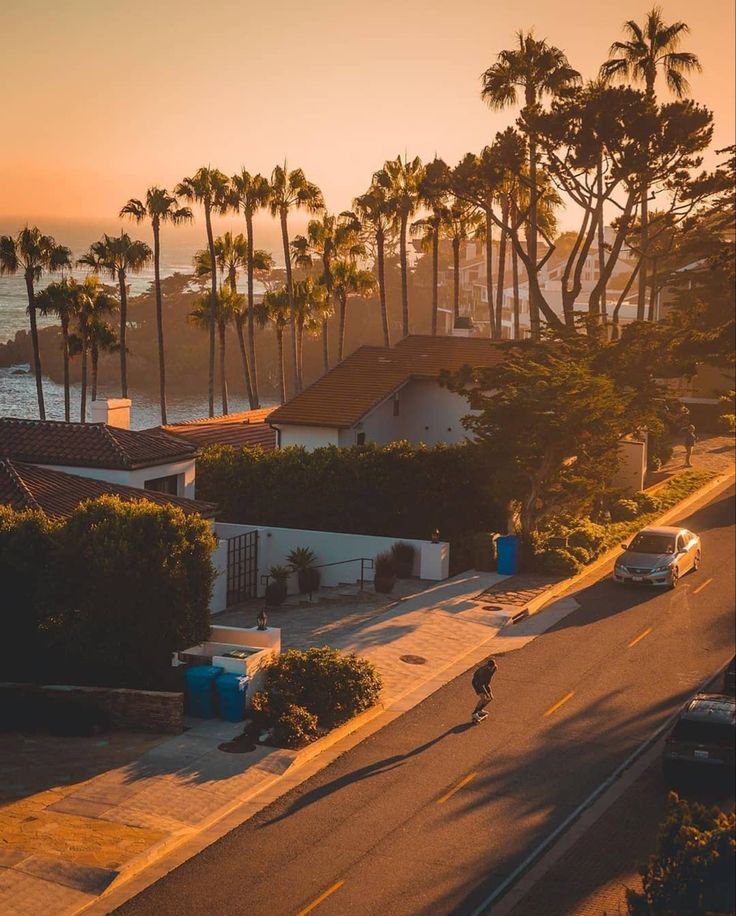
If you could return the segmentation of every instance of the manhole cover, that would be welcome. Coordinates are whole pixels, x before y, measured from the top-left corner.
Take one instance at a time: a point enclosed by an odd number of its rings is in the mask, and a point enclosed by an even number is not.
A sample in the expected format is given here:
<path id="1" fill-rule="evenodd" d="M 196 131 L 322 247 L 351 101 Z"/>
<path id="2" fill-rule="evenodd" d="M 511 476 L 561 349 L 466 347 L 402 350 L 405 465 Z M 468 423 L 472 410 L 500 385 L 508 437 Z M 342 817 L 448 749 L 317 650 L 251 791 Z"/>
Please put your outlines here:
<path id="1" fill-rule="evenodd" d="M 426 663 L 426 658 L 416 655 L 400 655 L 400 660 L 408 664 L 417 665 L 422 665 Z"/>
<path id="2" fill-rule="evenodd" d="M 485 609 L 492 612 L 496 612 L 503 611 L 504 607 L 500 605 L 487 604 L 484 605 Z"/>

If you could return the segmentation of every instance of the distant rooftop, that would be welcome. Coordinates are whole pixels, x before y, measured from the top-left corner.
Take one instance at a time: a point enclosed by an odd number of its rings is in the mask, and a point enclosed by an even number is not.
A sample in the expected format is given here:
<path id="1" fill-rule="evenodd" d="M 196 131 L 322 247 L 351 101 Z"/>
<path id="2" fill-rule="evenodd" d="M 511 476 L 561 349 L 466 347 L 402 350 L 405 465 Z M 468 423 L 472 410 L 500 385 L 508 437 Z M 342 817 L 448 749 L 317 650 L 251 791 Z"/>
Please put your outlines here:
<path id="1" fill-rule="evenodd" d="M 299 425 L 335 428 L 351 428 L 375 407 L 400 389 L 411 379 L 438 379 L 442 370 L 456 371 L 466 365 L 472 368 L 483 368 L 495 366 L 502 360 L 502 350 L 487 338 L 413 335 L 402 340 L 391 348 L 362 346 L 297 396 L 272 412 L 268 419 L 273 426 Z"/>
<path id="2" fill-rule="evenodd" d="M 201 418 L 164 426 L 155 429 L 177 437 L 199 447 L 218 444 L 232 446 L 237 448 L 248 447 L 260 447 L 266 451 L 276 448 L 276 434 L 266 420 L 276 408 L 271 407 L 239 412 L 212 418 Z"/>
<path id="3" fill-rule="evenodd" d="M 110 426 L 100 423 L 72 423 L 12 418 L 0 418 L 0 456 L 32 463 L 65 466 L 90 467 L 124 470 L 143 468 L 196 457 L 197 450 L 194 445 L 160 432 L 137 431 Z"/>
<path id="4" fill-rule="evenodd" d="M 81 502 L 105 495 L 114 495 L 125 501 L 143 500 L 160 505 L 172 505 L 181 509 L 187 514 L 199 514 L 206 518 L 213 518 L 217 508 L 209 502 L 168 495 L 154 491 L 120 485 L 58 471 L 0 457 L 0 504 L 5 504 L 18 511 L 29 509 L 38 510 L 53 518 L 65 518 L 70 516 Z"/>

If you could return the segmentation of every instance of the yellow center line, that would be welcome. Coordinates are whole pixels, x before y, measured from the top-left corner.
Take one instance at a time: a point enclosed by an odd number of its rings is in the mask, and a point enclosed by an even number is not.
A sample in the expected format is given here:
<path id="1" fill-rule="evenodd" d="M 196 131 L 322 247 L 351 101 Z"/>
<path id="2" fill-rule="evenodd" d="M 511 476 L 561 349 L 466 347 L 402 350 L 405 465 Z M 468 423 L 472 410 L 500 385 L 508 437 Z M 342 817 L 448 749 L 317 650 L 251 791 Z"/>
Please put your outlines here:
<path id="1" fill-rule="evenodd" d="M 640 634 L 628 644 L 628 648 L 632 648 L 634 646 L 652 632 L 653 627 L 649 627 Z"/>
<path id="2" fill-rule="evenodd" d="M 712 577 L 705 580 L 701 585 L 694 589 L 692 594 L 697 594 L 709 585 L 713 581 Z"/>
<path id="3" fill-rule="evenodd" d="M 457 792 L 473 780 L 478 775 L 477 772 L 472 772 L 458 783 L 457 785 L 436 801 L 438 804 L 442 804 L 448 800 Z"/>
<path id="4" fill-rule="evenodd" d="M 551 715 L 555 712 L 563 705 L 571 699 L 574 695 L 574 691 L 571 691 L 563 697 L 556 703 L 552 706 L 544 713 L 544 717 L 547 717 Z"/>
<path id="5" fill-rule="evenodd" d="M 337 882 L 326 890 L 304 909 L 300 910 L 297 914 L 297 916 L 306 916 L 310 913 L 330 896 L 344 885 L 345 881 L 342 880 Z"/>

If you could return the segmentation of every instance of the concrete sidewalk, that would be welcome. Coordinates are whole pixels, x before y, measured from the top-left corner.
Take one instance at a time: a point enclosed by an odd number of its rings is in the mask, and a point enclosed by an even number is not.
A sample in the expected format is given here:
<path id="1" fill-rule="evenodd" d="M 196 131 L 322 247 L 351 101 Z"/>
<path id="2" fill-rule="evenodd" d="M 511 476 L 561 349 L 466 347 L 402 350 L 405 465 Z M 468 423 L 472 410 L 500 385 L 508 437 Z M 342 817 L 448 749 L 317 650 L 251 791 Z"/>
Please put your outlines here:
<path id="1" fill-rule="evenodd" d="M 313 754 L 258 746 L 244 753 L 230 753 L 220 748 L 242 733 L 242 723 L 191 720 L 187 732 L 161 742 L 133 761 L 85 781 L 40 793 L 0 807 L 0 911 L 7 916 L 75 913 L 92 902 L 117 882 L 133 875 L 160 856 L 212 824 L 273 784 L 288 770 Z M 396 604 L 358 629 L 335 633 L 331 643 L 337 648 L 362 654 L 376 665 L 384 681 L 383 708 L 406 704 L 406 697 L 431 681 L 432 691 L 456 675 L 455 667 L 467 655 L 493 638 L 508 621 L 508 615 L 488 610 L 484 591 L 504 577 L 494 573 L 466 573 Z"/>

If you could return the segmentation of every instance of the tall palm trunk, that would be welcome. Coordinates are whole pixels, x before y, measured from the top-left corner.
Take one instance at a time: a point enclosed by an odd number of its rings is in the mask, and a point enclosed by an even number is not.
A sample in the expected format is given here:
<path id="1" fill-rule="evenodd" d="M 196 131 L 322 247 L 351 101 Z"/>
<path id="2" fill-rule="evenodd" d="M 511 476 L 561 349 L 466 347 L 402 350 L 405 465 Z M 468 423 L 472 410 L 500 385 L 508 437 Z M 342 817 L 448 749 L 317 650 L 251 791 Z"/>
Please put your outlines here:
<path id="1" fill-rule="evenodd" d="M 323 318 L 321 332 L 322 340 L 323 364 L 325 373 L 329 371 L 330 367 L 329 348 L 329 333 L 328 318 Z"/>
<path id="2" fill-rule="evenodd" d="M 249 405 L 253 408 L 254 399 L 251 384 L 245 338 L 244 330 L 243 326 L 244 322 L 242 316 L 238 316 L 235 323 L 237 336 L 243 369 L 244 377 Z"/>
<path id="3" fill-rule="evenodd" d="M 453 325 L 456 326 L 460 315 L 459 310 L 459 295 L 460 285 L 459 281 L 460 249 L 460 239 L 456 237 L 452 239 L 453 261 Z"/>
<path id="4" fill-rule="evenodd" d="M 252 410 L 260 407 L 257 371 L 257 361 L 255 343 L 254 288 L 254 248 L 252 215 L 246 211 L 247 249 L 247 299 L 248 313 L 247 317 L 248 339 L 249 403 Z"/>
<path id="5" fill-rule="evenodd" d="M 96 343 L 93 343 L 90 349 L 91 363 L 91 400 L 94 402 L 97 398 L 98 368 L 99 360 L 99 348 Z"/>
<path id="6" fill-rule="evenodd" d="M 303 376 L 303 333 L 304 327 L 303 322 L 297 321 L 297 368 L 300 380 Z"/>
<path id="7" fill-rule="evenodd" d="M 64 388 L 64 401 L 65 421 L 69 423 L 71 418 L 70 405 L 70 389 L 69 366 L 69 321 L 68 317 L 61 317 L 62 342 L 63 346 L 63 366 Z"/>
<path id="8" fill-rule="evenodd" d="M 81 353 L 82 358 L 81 369 L 81 389 L 80 412 L 80 422 L 86 422 L 87 386 L 87 366 L 88 344 L 88 338 L 86 332 L 82 330 Z"/>
<path id="9" fill-rule="evenodd" d="M 167 425 L 166 389 L 164 336 L 160 270 L 160 227 L 158 222 L 155 218 L 152 225 L 154 241 L 154 277 L 158 351 L 161 424 Z"/>
<path id="10" fill-rule="evenodd" d="M 501 234 L 499 246 L 499 255 L 496 298 L 496 338 L 502 339 L 502 325 L 503 297 L 505 274 L 505 268 L 507 241 L 507 229 L 503 228 Z M 502 200 L 502 222 L 505 228 L 508 220 L 509 210 L 509 203 L 507 197 Z"/>
<path id="11" fill-rule="evenodd" d="M 489 206 L 484 209 L 485 215 L 485 249 L 486 271 L 486 290 L 488 303 L 489 317 L 489 336 L 494 339 L 496 335 L 493 296 L 492 252 L 492 208 Z"/>
<path id="12" fill-rule="evenodd" d="M 385 278 L 385 238 L 384 231 L 381 229 L 376 232 L 377 252 L 377 262 L 380 304 L 383 330 L 384 344 L 385 347 L 390 347 L 390 333 L 387 308 Z"/>
<path id="13" fill-rule="evenodd" d="M 534 277 L 529 276 L 529 300 L 531 333 L 532 339 L 539 340 L 541 336 L 540 317 L 540 309 L 537 294 L 537 281 L 538 221 L 537 146 L 535 134 L 532 130 L 529 134 L 529 167 L 530 189 L 530 204 L 528 226 L 526 235 L 528 257 Z M 536 103 L 536 95 L 532 89 L 528 86 L 526 100 L 527 108 L 532 109 Z"/>
<path id="14" fill-rule="evenodd" d="M 521 336 L 520 323 L 520 308 L 519 285 L 518 253 L 512 244 L 512 273 L 513 295 L 513 337 L 518 340 Z"/>
<path id="15" fill-rule="evenodd" d="M 599 278 L 603 278 L 605 271 L 605 250 L 604 246 L 605 240 L 605 220 L 603 202 L 603 174 L 602 155 L 599 159 L 597 171 L 597 194 L 600 201 L 599 208 L 597 234 L 598 254 Z M 607 292 L 606 285 L 604 281 L 600 294 L 599 303 L 599 313 L 605 325 L 607 318 L 607 308 L 606 304 Z"/>
<path id="16" fill-rule="evenodd" d="M 221 398 L 222 414 L 227 415 L 229 411 L 228 408 L 228 397 L 226 371 L 226 327 L 225 322 L 220 320 L 218 323 L 220 375 L 221 391 Z"/>
<path id="17" fill-rule="evenodd" d="M 34 285 L 32 275 L 27 271 L 25 275 L 26 288 L 28 299 L 28 311 L 30 324 L 34 364 L 34 368 L 39 412 L 39 418 L 45 421 L 45 407 L 42 380 L 42 372 L 36 314 Z"/>
<path id="18" fill-rule="evenodd" d="M 338 295 L 339 305 L 339 334 L 338 351 L 339 361 L 343 361 L 344 350 L 346 322 L 347 300 L 347 296 L 342 294 Z"/>
<path id="19" fill-rule="evenodd" d="M 439 228 L 435 226 L 432 231 L 432 329 L 431 334 L 436 336 L 438 328 L 438 286 L 439 264 Z"/>
<path id="20" fill-rule="evenodd" d="M 285 263 L 287 293 L 289 302 L 289 316 L 291 335 L 291 347 L 293 383 L 296 394 L 301 391 L 301 378 L 299 374 L 296 319 L 296 312 L 293 289 L 292 270 L 289 249 L 289 241 L 286 211 L 282 208 L 280 215 L 280 220 Z"/>
<path id="21" fill-rule="evenodd" d="M 118 270 L 118 275 L 120 298 L 120 331 L 119 335 L 120 353 L 120 367 L 121 397 L 128 398 L 127 372 L 127 358 L 126 341 L 127 319 L 127 296 L 126 273 L 122 268 Z"/>
<path id="22" fill-rule="evenodd" d="M 209 417 L 213 417 L 215 413 L 214 404 L 215 374 L 215 334 L 217 299 L 217 272 L 215 268 L 216 261 L 214 243 L 214 239 L 211 221 L 211 207 L 207 201 L 204 206 L 209 255 L 212 267 L 211 274 L 211 290 L 209 324 L 209 341 L 208 396 Z"/>
<path id="23" fill-rule="evenodd" d="M 401 279 L 402 309 L 402 336 L 406 338 L 409 334 L 409 313 L 408 290 L 408 266 L 406 236 L 408 220 L 408 214 L 402 210 L 400 221 L 400 257 Z"/>
<path id="24" fill-rule="evenodd" d="M 280 396 L 280 403 L 284 404 L 286 400 L 285 364 L 284 359 L 283 329 L 277 329 L 276 333 L 277 337 L 278 362 L 279 368 Z"/>

